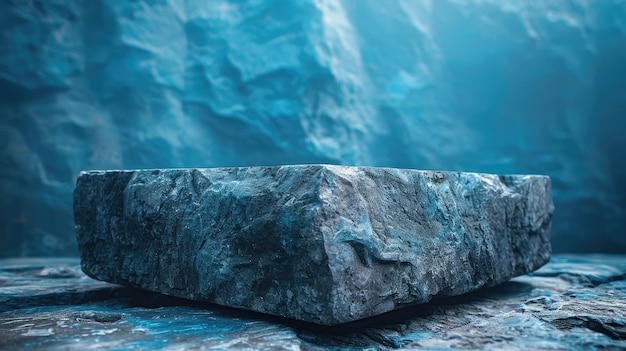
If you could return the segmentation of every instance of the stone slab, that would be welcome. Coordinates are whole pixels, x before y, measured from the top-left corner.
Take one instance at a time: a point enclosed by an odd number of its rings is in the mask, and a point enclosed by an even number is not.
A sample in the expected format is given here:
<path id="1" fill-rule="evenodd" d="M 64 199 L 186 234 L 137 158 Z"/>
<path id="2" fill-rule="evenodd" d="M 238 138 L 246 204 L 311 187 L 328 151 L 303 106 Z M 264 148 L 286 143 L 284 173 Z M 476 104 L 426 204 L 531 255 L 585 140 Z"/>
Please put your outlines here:
<path id="1" fill-rule="evenodd" d="M 547 262 L 550 256 L 550 227 L 553 208 L 549 178 L 544 176 L 503 176 L 471 173 L 318 165 L 266 167 L 83 172 L 78 178 L 74 195 L 75 220 L 83 271 L 93 278 L 194 300 L 205 301 L 325 325 L 341 324 L 377 315 L 399 308 L 430 301 L 433 297 L 458 295 L 504 282 L 515 276 L 533 271 Z"/>
<path id="2" fill-rule="evenodd" d="M 549 263 L 533 273 L 515 278 L 498 286 L 453 298 L 441 299 L 347 325 L 326 327 L 188 300 L 92 280 L 82 273 L 78 258 L 0 260 L 0 350 L 183 349 L 221 350 L 226 349 L 277 350 L 338 350 L 438 349 L 575 350 L 617 350 L 626 348 L 626 255 L 556 255 Z M 50 298 L 46 290 L 58 298 Z"/>

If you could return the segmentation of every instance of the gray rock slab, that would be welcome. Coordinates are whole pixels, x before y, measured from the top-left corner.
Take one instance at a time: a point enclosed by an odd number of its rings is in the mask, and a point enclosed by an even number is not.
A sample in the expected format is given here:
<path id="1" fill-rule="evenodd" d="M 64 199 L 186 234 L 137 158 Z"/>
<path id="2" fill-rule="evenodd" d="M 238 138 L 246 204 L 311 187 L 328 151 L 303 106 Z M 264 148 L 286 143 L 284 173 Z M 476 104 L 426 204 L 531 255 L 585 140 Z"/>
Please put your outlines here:
<path id="1" fill-rule="evenodd" d="M 515 276 L 533 271 L 547 262 L 550 256 L 550 227 L 553 208 L 549 178 L 544 176 L 502 176 L 485 174 L 319 165 L 265 167 L 82 172 L 78 178 L 74 194 L 74 209 L 77 235 L 83 271 L 93 278 L 194 300 L 204 301 L 326 325 L 346 323 L 408 306 L 427 302 L 438 296 L 453 296 L 502 283 Z"/>
<path id="2" fill-rule="evenodd" d="M 93 280 L 82 274 L 79 259 L 28 259 L 0 260 L 0 350 L 170 349 L 211 350 L 235 349 L 262 350 L 362 350 L 413 349 L 584 350 L 626 350 L 626 255 L 555 255 L 549 263 L 531 274 L 520 276 L 498 286 L 455 297 L 436 300 L 347 325 L 326 327 L 183 299 Z M 44 290 L 55 293 L 56 299 L 45 297 Z M 106 286 L 109 293 L 101 294 Z"/>

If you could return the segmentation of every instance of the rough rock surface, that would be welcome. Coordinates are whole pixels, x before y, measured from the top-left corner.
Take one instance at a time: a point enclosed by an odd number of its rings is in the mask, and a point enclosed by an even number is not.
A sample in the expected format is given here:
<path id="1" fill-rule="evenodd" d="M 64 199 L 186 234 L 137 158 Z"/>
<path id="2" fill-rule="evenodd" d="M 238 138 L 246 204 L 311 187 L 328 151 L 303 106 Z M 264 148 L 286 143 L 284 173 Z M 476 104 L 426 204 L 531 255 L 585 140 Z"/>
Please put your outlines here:
<path id="1" fill-rule="evenodd" d="M 501 283 L 515 276 L 534 271 L 550 258 L 550 227 L 553 208 L 549 178 L 544 176 L 500 176 L 483 174 L 319 165 L 267 167 L 84 172 L 77 179 L 74 202 L 78 241 L 84 272 L 95 278 L 186 298 L 217 303 L 327 325 L 344 323 L 376 315 L 412 304 L 428 302 L 433 296 L 452 296 Z"/>
<path id="2" fill-rule="evenodd" d="M 383 0 L 336 0 L 128 0 L 0 0 L 0 234 L 0 256 L 75 255 L 71 195 L 77 174 L 83 169 L 118 169 L 271 165 L 297 163 L 324 163 L 474 171 L 501 174 L 547 174 L 552 178 L 556 208 L 552 240 L 555 252 L 626 252 L 626 165 L 624 161 L 626 112 L 626 5 L 623 0 L 560 0 L 538 1 L 468 0 Z"/>
<path id="3" fill-rule="evenodd" d="M 467 349 L 545 350 L 626 350 L 626 256 L 598 255 L 557 255 L 545 266 L 533 273 L 515 278 L 501 285 L 459 297 L 435 300 L 430 303 L 379 316 L 375 319 L 338 327 L 321 327 L 244 311 L 190 301 L 92 280 L 82 273 L 77 259 L 29 259 L 0 260 L 0 350 L 175 349 L 221 350 L 225 349 L 308 350 Z"/>

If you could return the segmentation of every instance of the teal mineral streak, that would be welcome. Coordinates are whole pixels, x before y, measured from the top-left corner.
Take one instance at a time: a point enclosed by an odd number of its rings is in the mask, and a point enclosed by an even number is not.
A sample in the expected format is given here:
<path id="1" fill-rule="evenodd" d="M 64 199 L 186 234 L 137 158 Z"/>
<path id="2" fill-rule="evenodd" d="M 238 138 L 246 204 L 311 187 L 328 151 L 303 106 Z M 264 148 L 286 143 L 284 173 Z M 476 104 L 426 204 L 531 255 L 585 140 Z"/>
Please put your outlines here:
<path id="1" fill-rule="evenodd" d="M 216 317 L 209 311 L 203 311 L 196 308 L 184 307 L 167 307 L 160 311 L 160 309 L 152 310 L 139 310 L 128 317 L 124 318 L 123 324 L 127 324 L 131 327 L 133 332 L 141 332 L 151 336 L 160 336 L 165 340 L 175 339 L 177 335 L 184 335 L 187 337 L 201 338 L 208 335 L 212 339 L 224 339 L 224 334 L 241 332 L 246 329 L 246 323 L 237 319 L 233 319 Z M 171 314 L 171 318 L 162 318 L 162 311 Z"/>

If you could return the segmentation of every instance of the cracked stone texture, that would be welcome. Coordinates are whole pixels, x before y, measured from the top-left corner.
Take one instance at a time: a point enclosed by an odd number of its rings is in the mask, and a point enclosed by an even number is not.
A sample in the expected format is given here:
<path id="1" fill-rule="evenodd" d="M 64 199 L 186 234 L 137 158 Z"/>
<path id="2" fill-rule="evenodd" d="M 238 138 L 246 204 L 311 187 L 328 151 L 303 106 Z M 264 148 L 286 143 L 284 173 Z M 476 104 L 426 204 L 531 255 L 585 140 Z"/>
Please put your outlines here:
<path id="1" fill-rule="evenodd" d="M 427 304 L 412 307 L 342 326 L 324 327 L 216 305 L 191 301 L 93 280 L 82 273 L 78 259 L 20 259 L 0 260 L 0 349 L 52 350 L 121 349 L 192 349 L 215 350 L 227 348 L 277 350 L 364 350 L 415 349 L 599 350 L 626 349 L 626 255 L 555 255 L 549 263 L 531 274 L 517 277 L 501 285 L 453 298 L 436 299 Z"/>
<path id="2" fill-rule="evenodd" d="M 78 240 L 84 272 L 94 278 L 195 300 L 206 301 L 326 325 L 340 324 L 376 315 L 410 305 L 428 302 L 434 296 L 453 296 L 501 283 L 542 266 L 550 257 L 550 227 L 553 208 L 549 178 L 544 176 L 502 176 L 482 174 L 318 165 L 268 167 L 84 172 L 77 179 L 74 205 Z"/>

